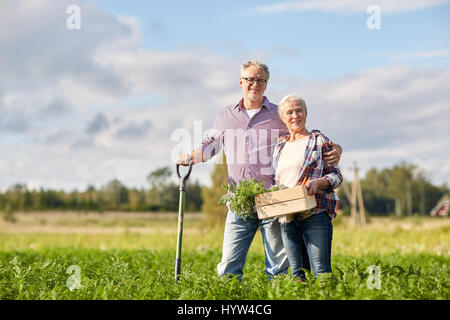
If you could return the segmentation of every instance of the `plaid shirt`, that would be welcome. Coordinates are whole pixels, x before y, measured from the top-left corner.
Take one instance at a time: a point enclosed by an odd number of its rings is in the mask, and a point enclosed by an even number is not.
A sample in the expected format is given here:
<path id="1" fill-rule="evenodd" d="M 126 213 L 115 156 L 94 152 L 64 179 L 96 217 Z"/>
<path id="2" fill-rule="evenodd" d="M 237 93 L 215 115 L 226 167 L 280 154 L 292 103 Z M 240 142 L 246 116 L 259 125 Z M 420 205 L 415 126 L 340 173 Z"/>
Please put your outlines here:
<path id="1" fill-rule="evenodd" d="M 305 151 L 304 162 L 298 174 L 298 184 L 305 178 L 317 179 L 318 178 L 324 177 L 330 182 L 330 187 L 326 190 L 318 190 L 315 195 L 317 204 L 317 207 L 311 210 L 308 214 L 317 214 L 326 211 L 332 220 L 336 217 L 335 209 L 337 202 L 339 199 L 333 188 L 337 188 L 342 183 L 343 179 L 341 172 L 337 167 L 330 165 L 323 160 L 323 153 L 331 150 L 330 140 L 318 130 L 312 130 L 308 140 L 308 143 Z M 281 152 L 285 144 L 289 139 L 289 135 L 279 137 L 277 146 L 275 149 L 273 156 L 273 164 L 274 170 L 276 170 Z M 274 181 L 278 184 L 279 184 L 279 181 Z"/>

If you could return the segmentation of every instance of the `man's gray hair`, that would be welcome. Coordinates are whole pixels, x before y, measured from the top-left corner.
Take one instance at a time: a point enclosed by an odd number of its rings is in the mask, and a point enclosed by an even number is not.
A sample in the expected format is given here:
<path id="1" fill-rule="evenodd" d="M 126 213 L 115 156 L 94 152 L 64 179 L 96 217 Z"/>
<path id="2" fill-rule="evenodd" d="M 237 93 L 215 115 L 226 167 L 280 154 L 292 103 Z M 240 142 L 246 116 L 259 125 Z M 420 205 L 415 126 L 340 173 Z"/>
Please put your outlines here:
<path id="1" fill-rule="evenodd" d="M 301 98 L 294 94 L 288 94 L 281 100 L 278 106 L 278 111 L 281 117 L 281 108 L 286 104 L 289 102 L 296 102 L 296 103 L 304 108 L 305 114 L 307 114 L 307 107 L 305 102 L 304 99 Z"/>
<path id="2" fill-rule="evenodd" d="M 267 80 L 269 79 L 270 75 L 269 69 L 267 65 L 259 61 L 255 60 L 251 60 L 246 62 L 241 65 L 241 69 L 240 73 L 242 77 L 242 74 L 247 68 L 251 66 L 255 66 L 263 70 L 267 77 L 266 81 Z"/>

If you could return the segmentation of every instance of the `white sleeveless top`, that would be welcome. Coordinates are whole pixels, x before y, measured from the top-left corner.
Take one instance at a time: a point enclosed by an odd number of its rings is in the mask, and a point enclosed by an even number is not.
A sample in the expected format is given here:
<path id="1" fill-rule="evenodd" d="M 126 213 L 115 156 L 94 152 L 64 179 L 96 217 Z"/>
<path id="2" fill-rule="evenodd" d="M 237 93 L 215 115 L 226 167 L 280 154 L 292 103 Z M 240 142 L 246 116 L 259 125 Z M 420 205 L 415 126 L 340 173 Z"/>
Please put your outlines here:
<path id="1" fill-rule="evenodd" d="M 298 174 L 303 164 L 307 144 L 309 135 L 299 140 L 292 142 L 287 141 L 281 151 L 277 167 L 275 174 L 276 181 L 279 181 L 279 184 L 289 187 L 293 187 L 297 185 Z"/>

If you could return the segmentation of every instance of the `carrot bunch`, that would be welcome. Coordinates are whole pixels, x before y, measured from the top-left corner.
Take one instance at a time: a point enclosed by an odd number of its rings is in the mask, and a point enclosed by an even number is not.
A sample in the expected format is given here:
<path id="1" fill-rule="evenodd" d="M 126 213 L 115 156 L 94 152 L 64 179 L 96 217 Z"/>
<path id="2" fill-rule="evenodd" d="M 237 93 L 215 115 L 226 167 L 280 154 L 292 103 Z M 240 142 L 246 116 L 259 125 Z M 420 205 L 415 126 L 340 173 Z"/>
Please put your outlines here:
<path id="1" fill-rule="evenodd" d="M 304 186 L 305 185 L 312 179 L 310 178 L 309 177 L 307 181 L 305 176 L 300 185 Z"/>

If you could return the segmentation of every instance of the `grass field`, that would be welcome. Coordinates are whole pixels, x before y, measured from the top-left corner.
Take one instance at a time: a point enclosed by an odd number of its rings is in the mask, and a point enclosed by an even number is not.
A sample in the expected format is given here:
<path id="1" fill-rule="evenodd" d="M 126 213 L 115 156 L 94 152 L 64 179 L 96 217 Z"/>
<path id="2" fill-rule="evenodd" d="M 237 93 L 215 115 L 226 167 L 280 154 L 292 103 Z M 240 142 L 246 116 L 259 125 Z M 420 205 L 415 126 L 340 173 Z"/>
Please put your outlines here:
<path id="1" fill-rule="evenodd" d="M 448 300 L 450 296 L 449 269 L 450 223 L 448 219 L 417 217 L 408 219 L 378 218 L 372 217 L 368 226 L 356 228 L 349 225 L 345 216 L 335 219 L 332 255 L 332 266 L 335 279 L 325 277 L 303 283 L 295 283 L 288 274 L 269 281 L 264 272 L 264 257 L 260 232 L 256 236 L 249 253 L 242 281 L 218 278 L 215 269 L 220 259 L 223 234 L 223 226 L 211 229 L 204 226 L 200 214 L 185 214 L 183 242 L 181 282 L 176 283 L 173 279 L 176 241 L 177 214 L 109 213 L 20 213 L 15 215 L 16 223 L 0 221 L 0 299 L 282 299 L 439 299 Z M 368 270 L 368 266 L 375 266 L 381 273 L 377 284 Z"/>

